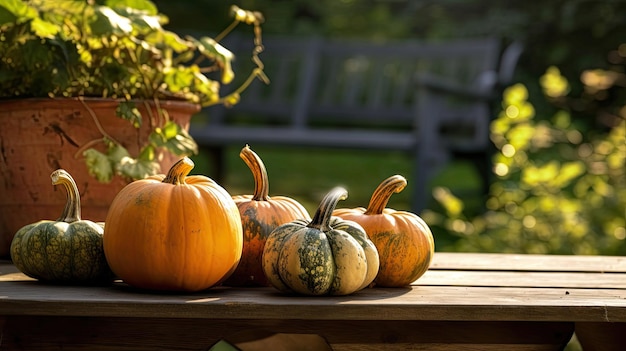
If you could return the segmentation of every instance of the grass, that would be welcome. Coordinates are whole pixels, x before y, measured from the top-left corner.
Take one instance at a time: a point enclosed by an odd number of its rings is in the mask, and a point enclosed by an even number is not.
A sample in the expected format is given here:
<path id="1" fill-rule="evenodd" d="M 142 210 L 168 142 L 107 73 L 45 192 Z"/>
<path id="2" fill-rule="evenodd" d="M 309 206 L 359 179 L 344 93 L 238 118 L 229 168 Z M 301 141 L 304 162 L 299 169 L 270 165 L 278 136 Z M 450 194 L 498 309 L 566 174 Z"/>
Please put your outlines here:
<path id="1" fill-rule="evenodd" d="M 312 215 L 323 195 L 336 186 L 344 186 L 348 191 L 349 195 L 347 199 L 339 203 L 338 207 L 366 207 L 372 193 L 381 181 L 394 174 L 399 174 L 407 178 L 408 184 L 404 191 L 393 195 L 387 206 L 399 210 L 410 210 L 409 195 L 411 191 L 412 167 L 410 155 L 398 152 L 378 152 L 366 151 L 263 146 L 255 147 L 251 146 L 264 162 L 268 173 L 270 189 L 270 196 L 282 195 L 291 197 L 303 204 Z M 455 194 L 474 206 L 479 206 L 482 201 L 479 189 L 481 183 L 470 162 L 456 161 L 441 171 L 432 182 L 431 187 L 442 186 L 450 188 Z M 226 153 L 226 177 L 222 185 L 231 195 L 252 194 L 254 187 L 253 179 L 250 170 L 239 157 L 240 147 L 228 147 Z M 203 174 L 213 178 L 215 175 L 207 156 L 202 153 L 191 158 L 197 164 L 192 174 Z M 433 209 L 439 206 L 432 198 L 428 207 Z"/>

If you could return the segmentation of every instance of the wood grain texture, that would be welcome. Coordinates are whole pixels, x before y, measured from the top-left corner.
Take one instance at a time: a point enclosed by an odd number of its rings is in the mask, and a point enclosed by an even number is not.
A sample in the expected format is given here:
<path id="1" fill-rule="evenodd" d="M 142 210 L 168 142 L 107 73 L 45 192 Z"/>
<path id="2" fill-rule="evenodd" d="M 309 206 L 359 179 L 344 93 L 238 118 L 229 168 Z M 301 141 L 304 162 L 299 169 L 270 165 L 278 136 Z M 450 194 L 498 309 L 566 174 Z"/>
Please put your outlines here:
<path id="1" fill-rule="evenodd" d="M 626 289 L 626 273 L 569 272 L 523 271 L 518 272 L 504 271 L 473 271 L 429 270 L 412 285 L 417 286 L 432 286 L 507 287 L 550 288 L 563 288 L 616 289 Z"/>
<path id="2" fill-rule="evenodd" d="M 280 294 L 271 288 L 255 288 L 245 289 L 217 288 L 201 293 L 185 295 L 152 294 L 133 290 L 122 285 L 115 287 L 81 287 L 47 286 L 32 282 L 3 282 L 0 286 L 0 311 L 4 314 L 124 317 L 151 317 L 201 318 L 256 319 L 279 319 L 299 317 L 307 319 L 344 319 L 365 320 L 374 317 L 381 320 L 477 320 L 626 322 L 626 290 L 505 288 L 479 287 L 420 286 L 403 289 L 367 289 L 346 297 L 305 297 Z"/>
<path id="3" fill-rule="evenodd" d="M 535 255 L 465 254 L 436 253 L 433 268 L 410 286 L 403 288 L 367 288 L 352 295 L 339 297 L 310 297 L 283 294 L 272 288 L 240 288 L 218 287 L 191 294 L 151 292 L 134 289 L 119 281 L 109 286 L 98 287 L 46 285 L 25 276 L 7 262 L 0 263 L 0 314 L 4 320 L 2 349 L 55 349 L 74 350 L 93 349 L 89 345 L 96 342 L 102 350 L 125 349 L 151 350 L 170 349 L 204 349 L 234 330 L 261 330 L 266 333 L 320 334 L 331 343 L 333 350 L 559 350 L 561 340 L 568 339 L 575 325 L 590 350 L 614 351 L 626 344 L 626 274 L 620 267 L 623 258 L 590 256 L 559 258 Z M 63 326 L 79 329 L 78 337 L 69 336 L 59 330 Z"/>
<path id="4" fill-rule="evenodd" d="M 544 255 L 522 254 L 506 254 L 492 253 L 488 254 L 468 253 L 451 253 L 437 252 L 433 259 L 430 270 L 467 270 L 504 271 L 569 272 L 591 272 L 606 273 L 613 272 L 626 273 L 626 256 L 592 256 L 570 255 Z"/>

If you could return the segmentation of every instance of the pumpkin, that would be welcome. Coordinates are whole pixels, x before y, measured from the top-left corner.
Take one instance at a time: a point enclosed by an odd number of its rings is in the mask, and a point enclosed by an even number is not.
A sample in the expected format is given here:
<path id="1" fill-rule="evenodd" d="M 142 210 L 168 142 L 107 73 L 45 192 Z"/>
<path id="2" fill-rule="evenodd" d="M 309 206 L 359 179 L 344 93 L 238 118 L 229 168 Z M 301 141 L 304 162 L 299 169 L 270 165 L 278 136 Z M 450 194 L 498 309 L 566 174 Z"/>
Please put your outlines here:
<path id="1" fill-rule="evenodd" d="M 58 169 L 51 174 L 52 185 L 62 185 L 66 193 L 67 199 L 65 207 L 60 217 L 56 220 L 44 220 L 27 225 L 18 230 L 12 240 L 10 248 L 10 256 L 15 266 L 26 275 L 39 280 L 53 283 L 94 284 L 112 282 L 114 276 L 107 263 L 103 248 L 104 223 L 81 219 L 81 209 L 79 192 L 74 180 L 68 172 L 62 169 Z"/>
<path id="2" fill-rule="evenodd" d="M 333 214 L 347 220 L 355 221 L 362 226 L 378 250 L 380 261 L 380 269 L 374 282 L 376 286 L 389 287 L 400 287 L 409 285 L 425 273 L 430 266 L 434 253 L 434 241 L 432 233 L 428 225 L 416 214 L 405 211 L 398 211 L 386 207 L 391 195 L 402 191 L 407 184 L 406 179 L 399 175 L 394 175 L 381 182 L 374 192 L 367 208 L 336 209 Z"/>
<path id="3" fill-rule="evenodd" d="M 298 219 L 310 220 L 310 216 L 306 209 L 298 202 L 290 197 L 282 196 L 269 197 L 269 183 L 266 168 L 260 157 L 247 145 L 240 151 L 240 156 L 252 172 L 255 187 L 253 195 L 237 195 L 232 197 L 239 208 L 243 229 L 243 244 L 242 257 L 236 270 L 224 283 L 225 285 L 238 286 L 265 286 L 269 285 L 262 268 L 262 257 L 264 245 L 269 234 L 278 226 Z"/>
<path id="4" fill-rule="evenodd" d="M 242 227 L 239 213 L 236 205 L 228 192 L 210 178 L 200 175 L 188 176 L 194 165 L 191 159 L 184 157 L 173 165 L 167 175 L 155 175 L 127 184 L 116 196 L 109 207 L 104 244 L 104 252 L 113 271 L 127 284 L 141 289 L 190 292 L 204 290 L 222 282 L 234 271 L 240 259 L 242 250 Z"/>
<path id="5" fill-rule="evenodd" d="M 330 191 L 321 202 L 311 221 L 297 220 L 282 225 L 272 231 L 266 242 L 263 253 L 263 270 L 271 285 L 284 292 L 293 292 L 306 295 L 347 295 L 367 287 L 375 277 L 379 268 L 378 253 L 361 226 L 354 222 L 331 217 L 332 212 L 338 201 L 347 198 L 347 191 L 339 186 Z"/>

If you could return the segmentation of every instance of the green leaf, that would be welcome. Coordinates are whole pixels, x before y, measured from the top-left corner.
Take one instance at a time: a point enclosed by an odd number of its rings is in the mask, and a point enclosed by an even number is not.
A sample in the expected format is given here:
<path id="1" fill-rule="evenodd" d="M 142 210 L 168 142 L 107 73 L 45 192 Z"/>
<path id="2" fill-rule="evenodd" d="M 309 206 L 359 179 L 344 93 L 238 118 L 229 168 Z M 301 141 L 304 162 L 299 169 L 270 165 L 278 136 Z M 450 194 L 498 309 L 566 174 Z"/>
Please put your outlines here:
<path id="1" fill-rule="evenodd" d="M 125 7 L 127 8 L 114 8 L 115 12 L 120 16 L 127 19 L 131 22 L 133 27 L 141 33 L 149 33 L 156 30 L 158 31 L 162 29 L 161 24 L 164 21 L 160 15 L 152 15 L 142 10 L 138 10 L 131 8 Z"/>
<path id="2" fill-rule="evenodd" d="M 581 175 L 585 173 L 586 170 L 583 162 L 579 161 L 572 161 L 563 164 L 560 168 L 558 175 L 554 178 L 552 182 L 554 186 L 564 187 L 570 184 L 572 180 Z"/>
<path id="3" fill-rule="evenodd" d="M 464 209 L 464 205 L 462 201 L 457 197 L 453 195 L 451 191 L 447 188 L 443 187 L 436 187 L 433 191 L 433 195 L 436 200 L 444 207 L 448 216 L 455 218 L 461 215 Z"/>
<path id="4" fill-rule="evenodd" d="M 179 125 L 172 121 L 168 121 L 163 128 L 158 128 L 150 134 L 150 142 L 158 147 L 162 147 L 174 154 L 180 156 L 185 156 L 198 153 L 198 146 L 191 136 Z"/>
<path id="5" fill-rule="evenodd" d="M 156 157 L 156 151 L 155 147 L 151 144 L 147 144 L 141 151 L 138 157 L 138 159 L 144 160 L 147 161 L 154 161 Z"/>
<path id="6" fill-rule="evenodd" d="M 91 29 L 94 35 L 108 36 L 113 34 L 118 35 L 129 35 L 133 30 L 132 23 L 130 19 L 122 16 L 110 8 L 101 6 L 96 9 L 96 20 L 91 23 Z"/>
<path id="7" fill-rule="evenodd" d="M 191 54 L 191 58 L 193 58 L 193 53 L 190 49 L 190 43 L 179 36 L 175 33 L 168 31 L 162 30 L 164 31 L 153 32 L 149 34 L 145 37 L 145 41 L 158 48 L 162 48 L 167 47 L 171 49 L 177 53 L 189 52 Z"/>
<path id="8" fill-rule="evenodd" d="M 116 110 L 116 114 L 120 117 L 126 120 L 130 121 L 135 128 L 140 128 L 142 124 L 142 117 L 141 113 L 137 108 L 134 102 L 130 101 L 122 101 L 118 106 Z"/>
<path id="9" fill-rule="evenodd" d="M 222 83 L 227 84 L 233 80 L 234 76 L 234 72 L 232 69 L 231 63 L 234 57 L 233 53 L 218 43 L 213 39 L 209 37 L 202 37 L 198 40 L 193 38 L 194 43 L 198 46 L 198 48 L 201 54 L 210 59 L 214 60 L 222 71 Z"/>
<path id="10" fill-rule="evenodd" d="M 109 142 L 109 147 L 107 151 L 107 156 L 110 161 L 114 164 L 119 164 L 122 160 L 123 159 L 127 157 L 130 157 L 128 150 L 119 144 L 113 142 Z"/>
<path id="11" fill-rule="evenodd" d="M 149 15 L 158 15 L 158 10 L 155 4 L 148 0 L 107 0 L 104 5 L 118 9 L 129 8 L 137 10 L 145 11 Z"/>
<path id="12" fill-rule="evenodd" d="M 193 67 L 186 67 L 180 66 L 176 68 L 168 69 L 165 73 L 163 81 L 167 84 L 169 90 L 174 93 L 180 92 L 191 85 L 195 77 L 194 70 L 197 70 L 197 66 L 194 65 Z"/>
<path id="13" fill-rule="evenodd" d="M 240 349 L 234 346 L 228 342 L 224 340 L 220 340 L 212 346 L 208 351 L 239 351 Z"/>
<path id="14" fill-rule="evenodd" d="M 56 25 L 56 24 L 45 21 L 40 18 L 34 18 L 31 23 L 31 29 L 38 37 L 43 38 L 53 38 L 60 30 L 60 26 Z"/>
<path id="15" fill-rule="evenodd" d="M 200 103 L 205 106 L 216 103 L 220 98 L 219 94 L 220 88 L 220 83 L 214 80 L 210 80 L 200 72 L 195 72 L 194 77 L 195 77 L 194 81 L 193 88 L 197 93 L 202 94 L 201 101 L 196 102 Z"/>
<path id="16" fill-rule="evenodd" d="M 84 151 L 83 154 L 88 171 L 90 175 L 96 178 L 99 182 L 108 183 L 110 182 L 114 174 L 113 168 L 108 156 L 92 148 L 91 148 Z"/>
<path id="17" fill-rule="evenodd" d="M 171 121 L 168 121 L 164 126 L 162 129 L 162 133 L 163 133 L 165 139 L 168 140 L 176 137 L 177 133 L 178 135 L 182 129 L 179 125 Z"/>
<path id="18" fill-rule="evenodd" d="M 156 174 L 160 172 L 160 167 L 158 162 L 145 160 L 139 158 L 135 159 L 130 157 L 124 157 L 121 161 L 118 170 L 122 176 L 135 180 L 140 179 L 146 178 L 148 176 Z"/>
<path id="19" fill-rule="evenodd" d="M 180 156 L 187 156 L 198 153 L 198 148 L 197 144 L 191 136 L 186 132 L 184 131 L 179 134 L 175 138 L 168 141 L 167 149 L 173 153 Z"/>
<path id="20" fill-rule="evenodd" d="M 21 0 L 3 0 L 0 4 L 0 26 L 7 23 L 11 23 L 15 22 L 20 23 L 33 19 L 38 18 L 38 14 L 36 10 L 27 5 L 27 3 Z"/>
<path id="21" fill-rule="evenodd" d="M 532 187 L 542 184 L 547 184 L 558 176 L 560 168 L 560 165 L 558 161 L 551 161 L 542 166 L 535 166 L 531 164 L 522 170 L 522 182 Z"/>
<path id="22" fill-rule="evenodd" d="M 109 142 L 109 147 L 106 155 L 99 153 L 98 157 L 104 156 L 110 167 L 111 178 L 114 172 L 121 175 L 125 178 L 134 180 L 144 178 L 147 176 L 155 174 L 160 171 L 160 167 L 155 160 L 154 155 L 151 157 L 144 150 L 137 159 L 131 157 L 127 149 L 117 143 Z M 113 165 L 117 165 L 117 168 L 113 169 Z M 103 163 L 104 163 L 104 160 L 99 160 Z"/>

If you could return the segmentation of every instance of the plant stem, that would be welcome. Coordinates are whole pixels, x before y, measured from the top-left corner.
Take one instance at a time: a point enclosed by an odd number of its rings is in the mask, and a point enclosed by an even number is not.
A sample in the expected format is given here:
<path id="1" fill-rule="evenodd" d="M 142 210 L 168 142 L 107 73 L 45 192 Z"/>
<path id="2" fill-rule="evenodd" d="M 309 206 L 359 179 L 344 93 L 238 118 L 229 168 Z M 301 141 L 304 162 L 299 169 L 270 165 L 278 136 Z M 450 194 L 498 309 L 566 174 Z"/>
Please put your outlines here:
<path id="1" fill-rule="evenodd" d="M 256 201 L 269 201 L 269 182 L 266 169 L 260 157 L 247 145 L 240 151 L 240 158 L 242 158 L 253 174 L 255 187 L 252 199 Z"/>
<path id="2" fill-rule="evenodd" d="M 172 166 L 166 176 L 161 182 L 176 185 L 186 184 L 185 179 L 192 169 L 193 169 L 194 165 L 193 161 L 187 157 L 183 157 Z"/>
<path id="3" fill-rule="evenodd" d="M 370 215 L 379 215 L 383 213 L 391 196 L 395 193 L 399 193 L 406 187 L 407 183 L 406 179 L 400 175 L 394 175 L 383 181 L 375 190 L 371 198 L 365 214 Z"/>
<path id="4" fill-rule="evenodd" d="M 105 131 L 98 119 L 95 113 L 85 102 L 83 97 L 78 97 L 79 102 L 80 101 L 91 116 L 95 123 L 97 128 L 102 135 L 107 138 L 118 144 L 120 144 Z"/>
<path id="5" fill-rule="evenodd" d="M 74 180 L 68 172 L 62 169 L 58 169 L 51 174 L 52 184 L 55 185 L 63 185 L 67 196 L 65 207 L 61 216 L 56 221 L 70 223 L 81 220 L 81 208 L 79 191 Z"/>
<path id="6" fill-rule="evenodd" d="M 327 232 L 331 230 L 330 222 L 332 217 L 332 214 L 336 207 L 338 201 L 347 199 L 348 194 L 347 190 L 341 187 L 335 187 L 323 198 L 311 221 L 308 225 L 309 228 L 315 228 L 323 232 Z"/>

